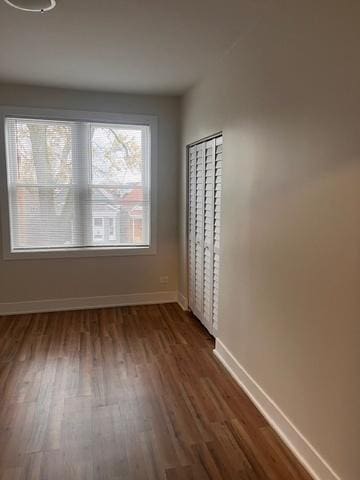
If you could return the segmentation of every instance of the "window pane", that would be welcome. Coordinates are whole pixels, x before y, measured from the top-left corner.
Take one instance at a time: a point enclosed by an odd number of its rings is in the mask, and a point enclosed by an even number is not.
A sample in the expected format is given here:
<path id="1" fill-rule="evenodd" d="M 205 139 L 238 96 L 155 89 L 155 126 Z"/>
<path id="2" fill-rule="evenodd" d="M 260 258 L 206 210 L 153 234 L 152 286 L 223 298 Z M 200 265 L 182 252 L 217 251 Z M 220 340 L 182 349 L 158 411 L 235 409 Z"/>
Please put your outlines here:
<path id="1" fill-rule="evenodd" d="M 16 138 L 15 151 L 17 163 L 17 182 L 23 184 L 38 184 L 45 185 L 68 184 L 72 182 L 72 129 L 69 123 L 62 122 L 30 120 L 13 120 L 13 126 Z"/>
<path id="2" fill-rule="evenodd" d="M 114 185 L 142 182 L 144 166 L 142 143 L 142 129 L 128 129 L 114 125 L 109 126 L 103 125 L 96 125 L 91 127 L 91 175 L 93 184 Z"/>
<path id="3" fill-rule="evenodd" d="M 132 244 L 141 245 L 148 244 L 149 240 L 148 228 L 147 228 L 149 213 L 149 203 L 144 194 L 142 185 L 138 184 L 130 184 L 125 188 L 113 188 L 91 187 L 91 194 L 92 198 L 91 202 L 93 223 L 93 232 L 92 239 L 98 244 L 100 240 L 103 245 L 119 244 L 120 245 L 128 245 Z M 100 217 L 102 221 L 101 226 L 103 234 L 100 238 L 98 223 Z"/>
<path id="4" fill-rule="evenodd" d="M 12 190 L 12 203 L 14 207 L 12 210 L 12 243 L 14 249 L 19 249 L 59 247 L 71 247 L 79 245 L 79 234 L 75 219 L 74 198 L 73 189 L 68 187 L 34 187 L 18 187 Z"/>

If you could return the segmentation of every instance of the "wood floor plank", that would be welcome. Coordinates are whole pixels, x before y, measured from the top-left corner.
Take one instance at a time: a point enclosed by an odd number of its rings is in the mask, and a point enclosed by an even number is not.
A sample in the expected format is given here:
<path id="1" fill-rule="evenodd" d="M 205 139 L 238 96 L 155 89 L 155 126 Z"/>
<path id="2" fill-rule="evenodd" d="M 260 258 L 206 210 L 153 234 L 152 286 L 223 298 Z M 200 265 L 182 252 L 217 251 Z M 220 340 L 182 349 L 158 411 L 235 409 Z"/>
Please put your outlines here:
<path id="1" fill-rule="evenodd" d="M 20 315 L 0 317 L 0 479 L 21 480 L 269 480 L 312 480 L 281 441 L 252 403 L 213 355 L 214 340 L 191 314 L 185 313 L 175 304 L 138 306 L 81 311 Z"/>

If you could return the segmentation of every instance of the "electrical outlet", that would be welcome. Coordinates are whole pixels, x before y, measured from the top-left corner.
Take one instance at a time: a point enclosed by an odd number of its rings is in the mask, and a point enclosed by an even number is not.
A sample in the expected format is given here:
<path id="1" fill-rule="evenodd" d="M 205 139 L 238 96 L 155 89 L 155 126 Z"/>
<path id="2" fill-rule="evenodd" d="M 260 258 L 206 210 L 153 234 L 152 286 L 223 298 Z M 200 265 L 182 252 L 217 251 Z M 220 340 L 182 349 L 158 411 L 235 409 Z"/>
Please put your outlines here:
<path id="1" fill-rule="evenodd" d="M 161 276 L 160 279 L 160 284 L 163 285 L 167 285 L 169 281 L 169 277 L 167 276 Z"/>

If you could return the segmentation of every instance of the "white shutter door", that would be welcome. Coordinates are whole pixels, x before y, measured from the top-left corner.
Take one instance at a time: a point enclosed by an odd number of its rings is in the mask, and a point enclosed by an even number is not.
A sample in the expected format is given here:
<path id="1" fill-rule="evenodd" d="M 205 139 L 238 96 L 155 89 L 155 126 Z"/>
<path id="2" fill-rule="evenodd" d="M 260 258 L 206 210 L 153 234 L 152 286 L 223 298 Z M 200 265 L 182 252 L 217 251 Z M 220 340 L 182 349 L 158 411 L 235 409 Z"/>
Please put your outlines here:
<path id="1" fill-rule="evenodd" d="M 213 319 L 213 253 L 214 223 L 214 198 L 215 150 L 215 139 L 205 142 L 205 166 L 204 199 L 204 267 L 203 310 L 203 322 L 207 329 L 212 333 Z"/>
<path id="2" fill-rule="evenodd" d="M 222 137 L 215 138 L 215 160 L 214 183 L 214 243 L 213 266 L 213 300 L 212 298 L 213 328 L 214 332 L 216 332 L 218 328 L 218 309 L 219 287 L 219 276 L 220 254 L 220 240 L 221 218 L 221 200 L 222 178 L 222 153 L 223 141 Z"/>
<path id="3" fill-rule="evenodd" d="M 196 259 L 195 252 L 195 235 L 196 217 L 195 213 L 196 209 L 196 146 L 194 146 L 189 149 L 189 169 L 188 173 L 189 177 L 188 182 L 188 251 L 189 286 L 189 304 L 191 309 L 194 310 L 195 302 L 195 263 Z"/>
<path id="4" fill-rule="evenodd" d="M 196 185 L 195 230 L 195 299 L 193 311 L 196 316 L 203 322 L 203 273 L 204 251 L 204 183 L 205 179 L 204 158 L 204 144 L 200 144 L 196 146 Z"/>
<path id="5" fill-rule="evenodd" d="M 189 304 L 192 311 L 211 333 L 216 332 L 218 325 L 219 266 L 221 194 L 222 156 L 222 137 L 217 137 L 190 147 L 189 152 L 189 180 L 188 195 L 189 201 L 188 216 L 188 246 L 189 268 Z"/>

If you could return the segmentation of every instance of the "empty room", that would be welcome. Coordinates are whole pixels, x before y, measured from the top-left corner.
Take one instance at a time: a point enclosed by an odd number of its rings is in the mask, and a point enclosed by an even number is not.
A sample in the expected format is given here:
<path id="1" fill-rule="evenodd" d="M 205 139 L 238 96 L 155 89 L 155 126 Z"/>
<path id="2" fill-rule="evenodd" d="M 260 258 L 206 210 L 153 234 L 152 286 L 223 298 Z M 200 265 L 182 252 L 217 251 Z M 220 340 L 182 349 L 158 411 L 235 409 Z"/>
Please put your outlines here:
<path id="1" fill-rule="evenodd" d="M 360 2 L 351 0 L 0 0 L 0 480 L 360 480 Z"/>

